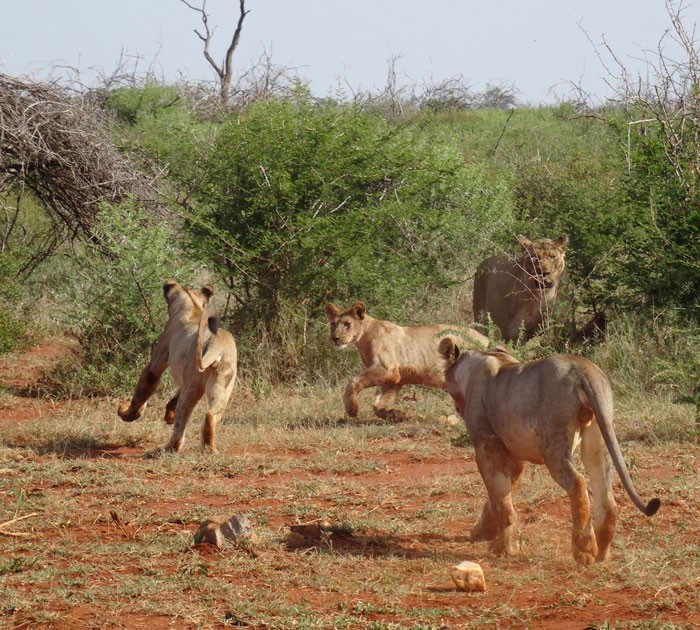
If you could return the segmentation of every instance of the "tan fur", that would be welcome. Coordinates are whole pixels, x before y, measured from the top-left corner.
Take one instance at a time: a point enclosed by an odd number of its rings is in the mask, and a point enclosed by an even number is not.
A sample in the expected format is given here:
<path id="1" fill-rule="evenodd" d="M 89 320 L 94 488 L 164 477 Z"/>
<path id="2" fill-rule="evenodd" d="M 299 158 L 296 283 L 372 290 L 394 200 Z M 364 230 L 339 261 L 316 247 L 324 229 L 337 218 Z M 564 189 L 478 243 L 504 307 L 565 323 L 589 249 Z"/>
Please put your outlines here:
<path id="1" fill-rule="evenodd" d="M 376 319 L 367 314 L 364 303 L 358 302 L 342 311 L 332 304 L 325 306 L 330 326 L 330 343 L 338 349 L 355 344 L 366 368 L 348 383 L 344 395 L 344 405 L 348 416 L 357 417 L 359 410 L 358 394 L 366 388 L 375 386 L 380 389 L 372 407 L 379 418 L 397 421 L 405 419 L 405 415 L 400 411 L 392 408 L 392 403 L 403 385 L 416 384 L 445 390 L 444 370 L 445 362 L 438 352 L 440 340 L 448 336 L 461 344 L 481 344 L 486 347 L 489 339 L 472 329 L 443 325 L 432 325 L 404 327 L 385 320 Z"/>
<path id="2" fill-rule="evenodd" d="M 572 522 L 572 550 L 575 560 L 584 565 L 607 559 L 614 534 L 617 509 L 614 497 L 611 460 L 634 504 L 649 517 L 657 511 L 661 501 L 654 499 L 645 505 L 635 490 L 614 433 L 612 392 L 607 377 L 596 365 L 581 356 L 557 355 L 533 362 L 520 363 L 503 351 L 487 352 L 469 350 L 461 354 L 451 339 L 441 341 L 440 352 L 451 365 L 446 372 L 447 389 L 459 414 L 464 418 L 475 452 L 476 461 L 488 493 L 488 498 L 479 521 L 471 531 L 471 540 L 489 540 L 494 553 L 513 554 L 518 551 L 514 533 L 517 518 L 513 503 L 513 498 L 528 463 L 545 465 L 556 482 L 566 491 L 571 503 Z M 581 458 L 590 478 L 593 505 L 592 512 L 584 477 L 574 468 L 573 453 L 580 442 Z"/>
<path id="3" fill-rule="evenodd" d="M 535 335 L 545 316 L 554 303 L 559 283 L 565 269 L 565 252 L 568 245 L 568 237 L 562 237 L 556 240 L 544 239 L 531 241 L 522 236 L 517 236 L 522 252 L 521 258 L 517 259 L 504 255 L 493 256 L 482 262 L 477 271 L 474 282 L 473 299 L 474 321 L 486 324 L 488 315 L 500 330 L 504 340 L 512 342 L 519 340 L 524 343 Z"/>
<path id="4" fill-rule="evenodd" d="M 163 373 L 169 367 L 179 390 L 166 405 L 165 421 L 174 425 L 172 435 L 165 449 L 178 452 L 182 445 L 187 424 L 197 403 L 206 394 L 207 410 L 202 428 L 202 444 L 204 448 L 215 452 L 215 428 L 225 410 L 234 386 L 237 369 L 237 350 L 234 338 L 228 331 L 218 327 L 218 320 L 208 306 L 214 290 L 209 284 L 199 289 L 183 288 L 173 280 L 167 280 L 163 286 L 164 296 L 168 305 L 169 319 L 154 349 L 149 363 L 142 372 L 130 404 L 119 405 L 118 414 L 124 421 L 134 421 L 143 414 L 147 401 L 154 392 Z"/>

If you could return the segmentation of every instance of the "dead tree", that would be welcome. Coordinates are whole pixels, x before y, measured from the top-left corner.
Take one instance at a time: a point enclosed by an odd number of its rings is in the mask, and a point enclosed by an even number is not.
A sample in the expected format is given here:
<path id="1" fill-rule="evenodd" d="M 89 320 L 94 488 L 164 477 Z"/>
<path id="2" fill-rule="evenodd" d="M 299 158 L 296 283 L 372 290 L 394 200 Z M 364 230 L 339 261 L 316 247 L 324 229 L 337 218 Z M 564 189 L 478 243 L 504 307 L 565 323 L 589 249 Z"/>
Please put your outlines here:
<path id="1" fill-rule="evenodd" d="M 209 28 L 209 16 L 206 9 L 206 0 L 202 0 L 202 7 L 191 5 L 187 0 L 180 0 L 186 6 L 200 14 L 204 29 L 204 35 L 195 29 L 195 33 L 203 43 L 203 55 L 219 77 L 221 102 L 224 107 L 229 107 L 231 102 L 231 88 L 233 77 L 233 54 L 239 43 L 244 20 L 249 11 L 245 7 L 245 0 L 239 0 L 239 17 L 230 43 L 227 49 L 223 62 L 219 63 L 214 59 L 210 51 L 210 45 L 215 31 Z"/>
<path id="2" fill-rule="evenodd" d="M 0 73 L 0 210 L 5 214 L 3 246 L 17 221 L 17 213 L 22 196 L 30 192 L 42 205 L 53 224 L 51 236 L 42 248 L 46 255 L 66 237 L 92 237 L 92 229 L 101 202 L 119 203 L 129 198 L 145 201 L 152 198 L 152 189 L 146 177 L 119 152 L 108 134 L 103 113 L 85 100 L 57 86 L 38 83 Z"/>

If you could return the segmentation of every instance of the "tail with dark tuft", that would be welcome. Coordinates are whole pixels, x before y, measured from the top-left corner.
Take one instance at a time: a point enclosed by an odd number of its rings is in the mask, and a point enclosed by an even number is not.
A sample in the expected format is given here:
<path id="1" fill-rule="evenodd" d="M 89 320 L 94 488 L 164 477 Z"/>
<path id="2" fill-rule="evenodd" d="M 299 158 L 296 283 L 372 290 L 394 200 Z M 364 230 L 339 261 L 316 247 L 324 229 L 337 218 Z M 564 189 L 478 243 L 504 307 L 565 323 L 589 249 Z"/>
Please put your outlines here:
<path id="1" fill-rule="evenodd" d="M 212 334 L 216 335 L 218 330 L 221 325 L 221 321 L 219 317 L 215 315 L 208 317 L 207 324 L 209 329 Z"/>
<path id="2" fill-rule="evenodd" d="M 650 500 L 647 505 L 644 511 L 645 515 L 649 517 L 653 516 L 658 510 L 660 508 L 661 502 L 659 498 L 655 498 Z"/>

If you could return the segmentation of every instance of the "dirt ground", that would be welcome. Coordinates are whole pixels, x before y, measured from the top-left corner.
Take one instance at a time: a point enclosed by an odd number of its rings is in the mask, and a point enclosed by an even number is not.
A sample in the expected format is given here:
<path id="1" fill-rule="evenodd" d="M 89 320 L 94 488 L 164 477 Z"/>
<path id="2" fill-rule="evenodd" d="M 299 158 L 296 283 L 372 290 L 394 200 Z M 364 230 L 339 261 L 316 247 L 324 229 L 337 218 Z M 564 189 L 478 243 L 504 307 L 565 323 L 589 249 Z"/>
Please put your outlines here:
<path id="1" fill-rule="evenodd" d="M 102 480 L 132 465 L 158 482 L 160 473 L 144 468 L 144 445 L 101 441 L 86 446 L 75 440 L 63 451 L 35 448 L 30 454 L 11 443 L 4 451 L 10 460 L 0 462 L 0 523 L 0 597 L 0 628 L 215 628 L 224 627 L 287 628 L 457 628 L 488 627 L 572 629 L 625 627 L 646 628 L 700 627 L 698 493 L 698 446 L 689 444 L 632 445 L 633 475 L 643 497 L 660 496 L 663 508 L 652 520 L 637 513 L 620 488 L 616 489 L 620 513 L 616 543 L 609 563 L 587 568 L 576 567 L 569 553 L 569 509 L 566 497 L 555 489 L 518 499 L 524 553 L 516 558 L 493 557 L 484 543 L 471 544 L 467 536 L 483 500 L 480 479 L 469 448 L 450 448 L 449 430 L 436 428 L 421 434 L 421 451 L 410 450 L 411 435 L 371 440 L 371 449 L 359 445 L 365 438 L 352 438 L 328 460 L 318 463 L 323 446 L 314 444 L 225 442 L 226 461 L 245 460 L 246 465 L 199 463 L 195 454 L 167 459 L 169 490 L 164 489 L 160 500 L 148 498 L 148 518 L 142 517 L 145 499 L 139 481 L 113 505 L 100 491 Z M 163 552 L 153 559 L 162 589 L 170 576 L 182 577 L 193 565 L 219 586 L 206 586 L 202 577 L 189 575 L 191 588 L 180 588 L 193 611 L 188 615 L 154 595 L 154 603 L 146 605 L 142 594 L 96 587 L 90 600 L 55 592 L 56 575 L 75 575 L 80 562 L 92 563 L 90 584 L 112 584 L 117 573 L 142 577 L 143 567 L 122 565 L 100 553 L 78 560 L 74 551 L 54 554 L 49 550 L 111 542 L 128 544 L 126 553 L 136 553 L 158 534 L 190 538 L 203 513 L 227 514 L 240 509 L 257 516 L 255 527 L 264 529 L 263 540 L 248 547 L 221 550 L 205 544 L 187 546 L 188 565 L 183 570 L 183 553 Z M 56 418 L 85 417 L 85 401 L 55 402 L 22 393 L 66 350 L 65 345 L 43 344 L 18 357 L 0 362 L 0 383 L 5 387 L 0 410 L 0 432 Z M 87 459 L 98 484 L 87 494 L 80 479 L 55 481 L 38 473 L 30 491 L 55 505 L 69 500 L 86 513 L 63 518 L 61 526 L 42 526 L 53 518 L 42 513 L 16 522 L 32 510 L 32 502 L 14 503 L 24 466 L 49 467 L 72 461 L 78 476 Z M 485 593 L 460 593 L 450 578 L 449 568 L 463 559 L 481 563 L 488 585 Z M 46 577 L 18 569 L 17 558 L 29 558 L 37 537 L 52 573 Z M 365 525 L 351 529 L 314 529 L 315 518 L 342 513 Z M 284 544 L 290 524 L 312 523 L 310 534 L 297 547 Z M 112 409 L 115 401 L 91 401 L 91 408 Z M 233 605 L 232 592 L 246 601 L 243 607 Z M 21 602 L 37 602 L 41 614 Z M 197 428 L 189 427 L 193 443 Z M 337 487 L 338 496 L 326 492 Z"/>

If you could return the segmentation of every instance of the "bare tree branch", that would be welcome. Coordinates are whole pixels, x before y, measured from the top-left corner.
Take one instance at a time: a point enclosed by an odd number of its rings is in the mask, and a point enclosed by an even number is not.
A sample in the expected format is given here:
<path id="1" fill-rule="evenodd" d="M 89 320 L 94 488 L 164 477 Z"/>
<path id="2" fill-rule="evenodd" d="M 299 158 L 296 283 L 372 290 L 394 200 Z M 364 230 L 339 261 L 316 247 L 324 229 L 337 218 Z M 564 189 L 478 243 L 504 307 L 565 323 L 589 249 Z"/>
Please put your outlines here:
<path id="1" fill-rule="evenodd" d="M 47 210 L 56 227 L 55 242 L 61 242 L 59 229 L 62 223 L 72 237 L 78 234 L 89 236 L 101 201 L 117 203 L 131 197 L 145 201 L 151 199 L 151 190 L 145 176 L 139 171 L 118 151 L 107 132 L 103 113 L 92 105 L 89 98 L 76 97 L 56 85 L 36 83 L 0 73 L 0 194 L 14 193 L 19 195 L 31 191 Z"/>
<path id="2" fill-rule="evenodd" d="M 214 59 L 210 51 L 210 47 L 214 32 L 209 26 L 209 16 L 206 9 L 206 0 L 202 0 L 201 7 L 195 6 L 186 0 L 181 0 L 187 7 L 200 14 L 204 29 L 204 35 L 195 29 L 195 33 L 204 44 L 203 53 L 206 60 L 214 70 L 219 78 L 220 84 L 220 93 L 222 104 L 226 107 L 230 106 L 231 94 L 231 88 L 233 77 L 233 54 L 239 44 L 244 20 L 250 11 L 245 9 L 245 0 L 239 0 L 239 15 L 236 27 L 222 63 L 220 64 Z"/>

